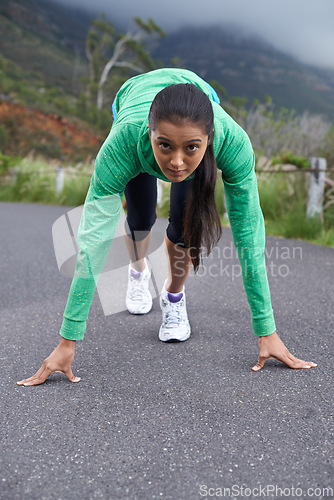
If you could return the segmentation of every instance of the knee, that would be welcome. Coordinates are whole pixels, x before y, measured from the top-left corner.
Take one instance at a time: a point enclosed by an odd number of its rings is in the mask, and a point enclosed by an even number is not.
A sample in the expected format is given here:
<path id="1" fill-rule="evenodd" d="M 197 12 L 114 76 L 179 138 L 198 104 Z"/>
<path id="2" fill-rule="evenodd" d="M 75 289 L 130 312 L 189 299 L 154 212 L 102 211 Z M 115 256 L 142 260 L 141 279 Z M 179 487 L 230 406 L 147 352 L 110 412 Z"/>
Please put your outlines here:
<path id="1" fill-rule="evenodd" d="M 129 238 L 136 241 L 140 241 L 147 237 L 151 230 L 156 220 L 156 213 L 148 218 L 142 219 L 139 217 L 136 218 L 136 221 L 130 221 L 127 216 L 125 221 L 124 226 L 125 231 Z"/>
<path id="2" fill-rule="evenodd" d="M 176 245 L 180 246 L 183 248 L 187 248 L 187 246 L 185 243 L 183 236 L 183 226 L 179 226 L 170 223 L 167 228 L 166 233 L 169 240 Z"/>

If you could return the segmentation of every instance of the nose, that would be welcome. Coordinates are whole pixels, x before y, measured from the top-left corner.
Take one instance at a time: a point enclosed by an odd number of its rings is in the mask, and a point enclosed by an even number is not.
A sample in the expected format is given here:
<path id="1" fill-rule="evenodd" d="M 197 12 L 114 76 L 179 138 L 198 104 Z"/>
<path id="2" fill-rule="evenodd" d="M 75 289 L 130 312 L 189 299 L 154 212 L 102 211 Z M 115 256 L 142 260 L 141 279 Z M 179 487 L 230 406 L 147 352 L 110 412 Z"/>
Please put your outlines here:
<path id="1" fill-rule="evenodd" d="M 171 160 L 171 164 L 174 169 L 178 170 L 182 167 L 183 163 L 183 158 L 181 153 L 175 153 L 172 158 Z"/>

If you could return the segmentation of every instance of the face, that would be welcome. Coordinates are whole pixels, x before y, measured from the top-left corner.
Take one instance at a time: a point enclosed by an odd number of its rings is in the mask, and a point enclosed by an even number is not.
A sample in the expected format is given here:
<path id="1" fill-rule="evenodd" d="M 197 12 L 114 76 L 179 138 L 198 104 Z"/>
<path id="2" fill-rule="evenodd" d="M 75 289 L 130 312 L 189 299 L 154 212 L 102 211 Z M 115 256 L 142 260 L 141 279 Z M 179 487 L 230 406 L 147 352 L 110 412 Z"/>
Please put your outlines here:
<path id="1" fill-rule="evenodd" d="M 161 170 L 168 179 L 173 182 L 180 182 L 186 179 L 199 165 L 204 155 L 208 145 L 208 136 L 200 126 L 194 123 L 188 122 L 183 122 L 180 124 L 164 121 L 159 121 L 154 131 L 150 131 L 150 138 L 155 158 Z"/>

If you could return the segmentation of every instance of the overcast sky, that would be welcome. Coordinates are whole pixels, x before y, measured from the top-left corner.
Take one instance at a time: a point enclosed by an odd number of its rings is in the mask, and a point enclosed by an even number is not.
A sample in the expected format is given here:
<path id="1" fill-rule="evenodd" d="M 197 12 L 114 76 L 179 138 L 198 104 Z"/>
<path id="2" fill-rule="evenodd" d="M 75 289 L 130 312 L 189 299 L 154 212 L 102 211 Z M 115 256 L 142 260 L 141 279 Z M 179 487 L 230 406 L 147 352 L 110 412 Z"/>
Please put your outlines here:
<path id="1" fill-rule="evenodd" d="M 86 8 L 95 13 L 105 12 L 111 20 L 117 20 L 127 25 L 133 17 L 139 15 L 145 19 L 150 16 L 169 33 L 185 24 L 199 26 L 205 24 L 219 24 L 230 23 L 239 24 L 244 30 L 260 35 L 276 47 L 304 62 L 327 67 L 334 69 L 334 0 L 93 0 L 55 0 L 59 3 Z"/>

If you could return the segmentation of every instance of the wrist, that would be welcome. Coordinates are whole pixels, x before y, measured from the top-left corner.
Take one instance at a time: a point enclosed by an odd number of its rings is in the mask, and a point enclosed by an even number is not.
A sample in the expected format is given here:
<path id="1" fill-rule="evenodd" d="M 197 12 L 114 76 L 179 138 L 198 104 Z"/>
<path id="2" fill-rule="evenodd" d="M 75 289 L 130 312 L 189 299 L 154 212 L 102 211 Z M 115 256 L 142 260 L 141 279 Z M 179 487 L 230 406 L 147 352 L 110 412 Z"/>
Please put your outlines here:
<path id="1" fill-rule="evenodd" d="M 270 334 L 262 335 L 260 335 L 258 337 L 259 339 L 263 339 L 271 337 L 275 335 L 276 334 L 278 333 L 275 331 Z"/>
<path id="2" fill-rule="evenodd" d="M 65 338 L 61 336 L 60 338 L 59 345 L 62 345 L 60 346 L 70 348 L 74 350 L 75 348 L 76 341 L 74 340 L 70 340 Z"/>

